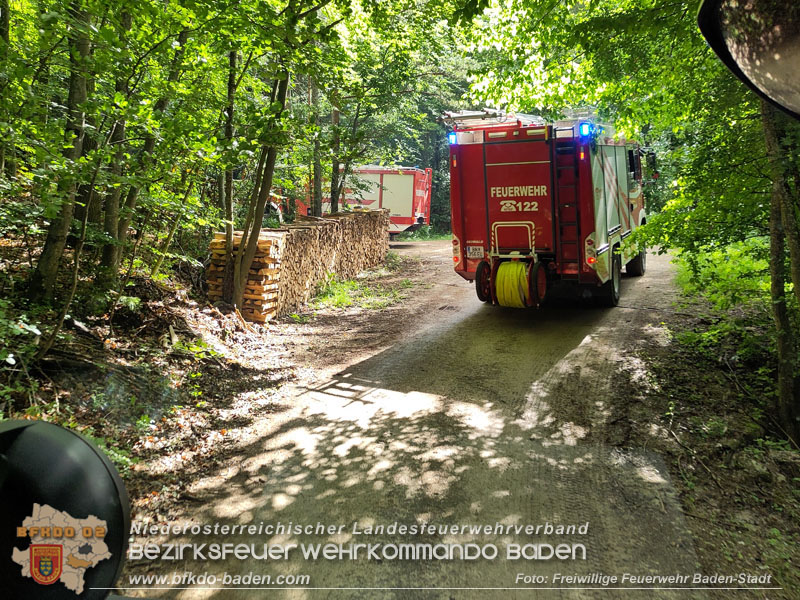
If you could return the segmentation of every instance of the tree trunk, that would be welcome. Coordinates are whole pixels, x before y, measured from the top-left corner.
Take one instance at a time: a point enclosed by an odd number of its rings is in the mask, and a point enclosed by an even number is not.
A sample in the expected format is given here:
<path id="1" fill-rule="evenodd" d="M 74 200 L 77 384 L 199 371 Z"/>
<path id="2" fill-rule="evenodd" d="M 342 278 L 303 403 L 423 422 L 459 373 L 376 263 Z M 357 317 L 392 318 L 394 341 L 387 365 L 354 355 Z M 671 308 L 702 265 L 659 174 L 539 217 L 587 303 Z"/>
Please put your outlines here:
<path id="1" fill-rule="evenodd" d="M 431 205 L 430 212 L 431 217 L 430 219 L 432 226 L 434 223 L 434 210 L 437 204 L 435 200 L 439 191 L 438 174 L 440 172 L 441 160 L 440 143 L 437 135 L 434 132 L 431 136 L 429 143 L 432 153 L 432 169 L 433 176 L 431 177 L 430 190 L 430 201 Z M 449 218 L 449 211 L 446 212 Z"/>
<path id="2" fill-rule="evenodd" d="M 110 143 L 115 150 L 110 169 L 111 182 L 120 184 L 113 187 L 106 193 L 103 208 L 103 228 L 106 235 L 110 238 L 110 242 L 103 246 L 102 251 L 101 263 L 98 273 L 98 285 L 103 289 L 110 289 L 115 288 L 118 282 L 118 269 L 108 268 L 116 259 L 119 231 L 120 203 L 123 187 L 119 180 L 122 175 L 122 163 L 125 153 L 124 141 L 126 130 L 126 122 L 124 118 L 119 118 L 115 123 Z M 121 46 L 125 45 L 126 33 L 132 26 L 132 15 L 125 10 L 121 15 L 120 20 L 121 29 L 119 34 Z M 127 95 L 128 90 L 126 78 L 120 73 L 115 83 L 115 92 Z"/>
<path id="3" fill-rule="evenodd" d="M 110 248 L 104 248 L 101 270 L 113 274 L 113 279 L 116 279 L 122 254 L 122 248 L 127 239 L 128 233 L 136 208 L 141 186 L 134 183 L 128 190 L 118 222 L 115 243 L 109 244 Z M 188 40 L 189 30 L 184 30 L 179 33 L 177 41 L 179 45 L 175 52 L 167 80 L 169 84 L 176 83 L 181 73 L 181 68 L 185 45 Z M 145 170 L 149 165 L 149 160 L 155 148 L 157 139 L 154 133 L 148 132 L 145 139 L 138 164 L 138 170 Z M 166 95 L 158 99 L 154 107 L 154 113 L 163 115 L 169 104 L 169 97 Z"/>
<path id="4" fill-rule="evenodd" d="M 778 143 L 777 150 L 779 154 L 780 178 L 780 189 L 781 217 L 786 237 L 790 260 L 790 277 L 793 284 L 793 291 L 800 307 L 800 228 L 798 221 L 797 209 L 800 202 L 800 189 L 796 186 L 800 183 L 797 179 L 797 162 L 792 162 L 791 153 L 796 156 L 797 148 L 791 144 L 790 127 L 799 127 L 790 121 L 786 115 L 773 109 L 775 128 L 774 136 Z M 790 185 L 791 179 L 795 179 L 795 186 Z"/>
<path id="5" fill-rule="evenodd" d="M 787 239 L 787 244 L 789 249 L 791 282 L 792 280 L 795 295 L 800 306 L 800 233 L 795 206 L 795 202 L 792 201 L 789 190 L 787 186 L 783 186 L 784 188 L 781 194 L 781 215 Z"/>
<path id="6" fill-rule="evenodd" d="M 313 162 L 312 167 L 313 171 L 312 202 L 312 216 L 318 217 L 322 217 L 322 168 L 321 159 L 320 136 L 319 101 L 319 91 L 315 80 L 310 78 L 311 93 L 312 113 L 313 123 L 315 127 L 315 134 L 313 146 Z"/>
<path id="7" fill-rule="evenodd" d="M 268 147 L 265 146 L 261 148 L 255 172 L 256 174 L 254 183 L 248 203 L 248 209 L 243 229 L 243 235 L 241 240 L 235 253 L 234 264 L 234 299 L 237 293 L 236 289 L 242 275 L 242 271 L 243 259 L 245 251 L 244 245 L 246 241 L 246 237 L 254 217 L 255 209 L 260 188 L 260 184 L 268 153 Z"/>
<path id="8" fill-rule="evenodd" d="M 69 31 L 70 72 L 67 119 L 65 130 L 65 146 L 63 154 L 68 163 L 75 164 L 81 155 L 84 135 L 84 120 L 83 105 L 87 99 L 87 60 L 90 49 L 90 42 L 87 33 L 89 29 L 89 14 L 79 0 L 72 2 L 68 11 L 73 24 Z M 58 188 L 61 204 L 58 214 L 50 223 L 45 243 L 36 269 L 31 278 L 30 287 L 30 297 L 36 301 L 48 301 L 52 299 L 62 256 L 73 217 L 77 183 L 75 179 L 63 178 L 59 181 Z"/>
<path id="9" fill-rule="evenodd" d="M 84 215 L 88 211 L 88 222 L 95 224 L 100 223 L 101 211 L 101 205 L 99 195 L 94 193 L 94 189 L 86 183 L 79 184 L 76 194 L 75 210 L 73 218 L 80 222 L 84 222 Z M 86 130 L 90 133 L 84 133 L 84 136 L 81 155 L 85 157 L 98 149 L 98 141 L 91 132 L 97 133 L 97 124 L 92 114 L 86 114 Z M 87 97 L 95 97 L 95 78 L 87 78 Z M 77 240 L 81 233 L 72 231 L 70 235 L 69 245 L 73 245 L 73 240 Z M 93 51 L 91 47 L 89 60 L 93 59 Z"/>
<path id="10" fill-rule="evenodd" d="M 795 338 L 787 308 L 785 288 L 786 279 L 785 266 L 786 252 L 784 236 L 786 235 L 785 224 L 782 219 L 782 212 L 785 201 L 786 181 L 774 110 L 767 102 L 762 100 L 762 115 L 766 149 L 772 173 L 773 182 L 770 207 L 770 267 L 773 319 L 776 327 L 778 368 L 778 411 L 779 420 L 789 436 L 796 442 L 800 442 L 800 403 L 795 397 Z"/>
<path id="11" fill-rule="evenodd" d="M 244 291 L 250 268 L 256 252 L 266 206 L 269 200 L 278 149 L 276 145 L 272 145 L 267 150 L 263 168 L 258 187 L 258 195 L 252 194 L 256 202 L 251 202 L 252 214 L 252 221 L 249 232 L 245 229 L 237 257 L 237 271 L 234 283 L 234 306 L 242 306 Z M 275 101 L 279 102 L 281 108 L 275 119 L 280 120 L 282 111 L 285 106 L 289 82 L 289 74 L 287 73 L 285 78 L 278 82 L 277 91 Z M 245 247 L 246 242 L 246 247 L 243 253 L 241 248 Z"/>
<path id="12" fill-rule="evenodd" d="M 8 48 L 10 44 L 10 9 L 8 0 L 0 0 L 0 43 L 0 59 L 5 60 L 8 54 Z"/>
<path id="13" fill-rule="evenodd" d="M 102 209 L 99 195 L 94 193 L 87 183 L 79 184 L 76 194 L 76 200 L 73 218 L 81 223 L 84 219 L 84 213 L 88 212 L 87 223 L 99 223 Z M 89 135 L 85 135 L 82 148 L 82 155 L 85 156 L 97 150 L 98 145 L 96 140 Z M 69 245 L 73 246 L 73 240 L 77 240 L 78 234 L 73 230 L 70 235 Z M 92 119 L 87 118 L 87 123 L 91 131 L 95 127 Z"/>
<path id="14" fill-rule="evenodd" d="M 7 58 L 9 54 L 10 38 L 10 16 L 9 11 L 10 9 L 8 0 L 0 0 L 0 66 L 5 70 Z M 14 162 L 11 158 L 13 151 L 12 147 L 7 148 L 4 141 L 0 143 L 0 177 L 6 172 L 7 161 Z M 8 173 L 9 178 L 12 176 Z"/>
<path id="15" fill-rule="evenodd" d="M 331 178 L 330 203 L 330 213 L 336 213 L 339 209 L 339 198 L 340 160 L 339 154 L 341 145 L 340 140 L 339 122 L 340 118 L 339 110 L 334 107 L 332 113 L 333 136 L 332 153 L 333 156 Z"/>
<path id="16" fill-rule="evenodd" d="M 181 201 L 181 208 L 175 218 L 169 230 L 168 235 L 159 251 L 157 260 L 152 267 L 150 274 L 150 278 L 154 278 L 158 272 L 163 262 L 165 256 L 171 246 L 179 224 L 184 215 L 187 201 L 195 182 L 189 182 Z M 187 175 L 185 172 L 182 182 L 184 184 Z"/>
<path id="17" fill-rule="evenodd" d="M 225 302 L 232 303 L 234 294 L 233 228 L 233 168 L 229 163 L 224 174 L 223 209 L 226 221 L 225 228 L 226 252 L 226 259 L 223 277 L 223 284 L 222 295 Z M 230 149 L 234 135 L 233 129 L 236 86 L 237 62 L 237 52 L 233 49 L 229 54 L 229 64 L 225 129 L 224 135 L 227 145 Z"/>

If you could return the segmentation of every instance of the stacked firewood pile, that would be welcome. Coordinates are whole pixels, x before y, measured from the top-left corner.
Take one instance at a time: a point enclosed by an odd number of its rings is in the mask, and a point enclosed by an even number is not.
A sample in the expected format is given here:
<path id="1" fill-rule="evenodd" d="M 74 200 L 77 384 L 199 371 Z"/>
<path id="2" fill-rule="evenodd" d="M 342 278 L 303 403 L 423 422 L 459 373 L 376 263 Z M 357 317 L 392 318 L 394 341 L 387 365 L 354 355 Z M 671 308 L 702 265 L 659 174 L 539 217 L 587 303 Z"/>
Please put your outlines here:
<path id="1" fill-rule="evenodd" d="M 362 271 L 383 262 L 388 251 L 388 236 L 389 216 L 386 210 L 334 214 L 324 218 L 301 217 L 293 224 L 277 229 L 263 230 L 259 236 L 258 249 L 247 281 L 241 313 L 246 320 L 264 322 L 277 315 L 282 315 L 297 311 L 312 297 L 318 285 L 331 273 L 343 278 L 352 278 Z M 223 233 L 217 233 L 211 244 L 212 260 L 207 272 L 209 299 L 213 302 L 221 299 L 225 261 L 225 242 Z M 234 237 L 234 253 L 242 237 L 238 231 Z"/>
<path id="2" fill-rule="evenodd" d="M 280 267 L 282 250 L 287 234 L 281 231 L 263 230 L 259 236 L 257 250 L 246 282 L 241 313 L 246 320 L 264 322 L 275 316 L 277 310 L 278 284 L 280 277 Z M 217 231 L 210 245 L 211 261 L 207 271 L 208 295 L 212 302 L 221 301 L 223 296 L 223 282 L 226 259 L 225 246 L 225 234 Z M 241 243 L 242 232 L 234 232 L 234 254 Z"/>

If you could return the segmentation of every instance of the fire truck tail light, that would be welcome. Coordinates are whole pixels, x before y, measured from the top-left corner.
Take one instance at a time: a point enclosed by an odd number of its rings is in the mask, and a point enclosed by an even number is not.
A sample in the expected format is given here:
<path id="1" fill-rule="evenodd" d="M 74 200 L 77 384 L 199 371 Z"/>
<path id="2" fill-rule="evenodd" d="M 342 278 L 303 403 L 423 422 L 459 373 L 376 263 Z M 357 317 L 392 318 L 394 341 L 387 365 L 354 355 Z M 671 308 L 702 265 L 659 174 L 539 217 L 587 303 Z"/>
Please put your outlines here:
<path id="1" fill-rule="evenodd" d="M 457 134 L 454 132 L 452 132 L 448 134 L 448 138 L 449 144 L 453 145 L 457 144 Z"/>
<path id="2" fill-rule="evenodd" d="M 590 257 L 587 257 L 586 262 L 591 265 L 595 264 L 597 261 L 596 257 L 592 256 L 588 256 Z"/>
<path id="3" fill-rule="evenodd" d="M 580 160 L 584 160 L 585 158 L 585 154 L 584 150 L 581 150 L 580 153 Z"/>

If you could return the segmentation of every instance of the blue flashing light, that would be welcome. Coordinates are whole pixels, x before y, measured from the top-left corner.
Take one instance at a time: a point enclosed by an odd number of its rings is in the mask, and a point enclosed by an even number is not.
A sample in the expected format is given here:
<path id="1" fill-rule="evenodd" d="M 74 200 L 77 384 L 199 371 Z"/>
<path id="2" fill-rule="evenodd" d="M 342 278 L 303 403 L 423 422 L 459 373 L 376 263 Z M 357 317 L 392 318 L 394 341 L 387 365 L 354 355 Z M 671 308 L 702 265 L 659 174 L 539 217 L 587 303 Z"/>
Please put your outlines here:
<path id="1" fill-rule="evenodd" d="M 457 135 L 454 131 L 448 134 L 448 136 L 449 144 L 454 145 L 457 143 Z"/>
<path id="2" fill-rule="evenodd" d="M 592 128 L 592 124 L 587 122 L 583 122 L 579 124 L 579 135 L 582 137 L 587 137 L 590 135 Z"/>

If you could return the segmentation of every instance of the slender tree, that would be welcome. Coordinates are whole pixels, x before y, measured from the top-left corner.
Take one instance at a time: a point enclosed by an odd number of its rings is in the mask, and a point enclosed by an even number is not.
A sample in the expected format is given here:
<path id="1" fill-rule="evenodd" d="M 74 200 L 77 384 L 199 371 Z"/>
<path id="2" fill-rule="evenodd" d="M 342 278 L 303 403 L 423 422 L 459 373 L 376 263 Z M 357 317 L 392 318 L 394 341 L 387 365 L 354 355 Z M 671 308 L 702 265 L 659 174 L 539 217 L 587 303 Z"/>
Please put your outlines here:
<path id="1" fill-rule="evenodd" d="M 789 316 L 786 294 L 786 246 L 791 244 L 797 233 L 790 231 L 795 225 L 793 210 L 790 206 L 783 151 L 781 147 L 782 131 L 779 124 L 781 119 L 771 105 L 762 99 L 761 104 L 766 151 L 772 174 L 772 188 L 770 198 L 770 250 L 771 302 L 777 342 L 778 382 L 778 414 L 787 432 L 796 442 L 800 442 L 800 397 L 795 397 L 797 383 L 795 374 L 797 369 L 797 353 L 796 338 Z M 792 222 L 790 226 L 784 218 L 788 216 Z"/>
<path id="2" fill-rule="evenodd" d="M 90 20 L 89 13 L 82 0 L 74 0 L 69 4 L 68 13 L 70 18 L 68 40 L 70 63 L 69 94 L 67 104 L 67 118 L 63 156 L 72 172 L 61 177 L 58 186 L 60 205 L 57 215 L 50 223 L 42 253 L 30 282 L 30 295 L 36 300 L 47 301 L 52 300 L 63 252 L 72 221 L 75 205 L 75 197 L 78 185 L 77 164 L 82 152 L 85 129 L 85 119 L 84 106 L 87 100 L 87 74 L 89 67 L 87 60 L 90 54 L 90 41 L 87 33 L 90 29 Z"/>

